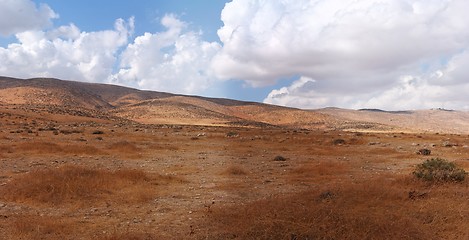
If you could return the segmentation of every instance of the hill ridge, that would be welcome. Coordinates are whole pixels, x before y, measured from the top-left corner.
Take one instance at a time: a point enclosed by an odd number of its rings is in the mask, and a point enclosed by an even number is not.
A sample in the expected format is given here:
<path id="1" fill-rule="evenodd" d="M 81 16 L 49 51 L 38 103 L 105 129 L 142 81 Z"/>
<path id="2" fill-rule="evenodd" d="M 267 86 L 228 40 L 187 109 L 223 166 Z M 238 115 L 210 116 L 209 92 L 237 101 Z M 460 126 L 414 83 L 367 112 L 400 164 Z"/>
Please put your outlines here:
<path id="1" fill-rule="evenodd" d="M 93 110 L 121 118 L 146 124 L 185 124 L 208 125 L 269 126 L 312 127 L 316 128 L 324 123 L 326 116 L 322 114 L 303 110 L 248 101 L 243 101 L 224 98 L 214 98 L 143 90 L 110 84 L 81 82 L 48 78 L 36 78 L 24 79 L 5 77 L 0 77 L 0 92 L 3 96 L 0 101 L 4 104 L 49 105 L 61 106 L 65 108 L 80 108 Z"/>
<path id="2" fill-rule="evenodd" d="M 52 78 L 37 78 L 23 79 L 7 77 L 0 77 L 0 102 L 1 106 L 12 105 L 21 105 L 29 111 L 39 111 L 62 116 L 64 115 L 122 121 L 131 121 L 143 124 L 175 124 L 256 127 L 283 127 L 301 129 L 320 129 L 329 130 L 395 132 L 401 131 L 416 132 L 469 133 L 469 112 L 442 109 L 402 111 L 389 111 L 378 109 L 366 109 L 352 110 L 333 107 L 313 110 L 306 110 L 273 105 L 262 103 L 221 98 L 214 98 L 137 89 L 123 86 L 101 83 L 93 83 L 63 80 Z"/>

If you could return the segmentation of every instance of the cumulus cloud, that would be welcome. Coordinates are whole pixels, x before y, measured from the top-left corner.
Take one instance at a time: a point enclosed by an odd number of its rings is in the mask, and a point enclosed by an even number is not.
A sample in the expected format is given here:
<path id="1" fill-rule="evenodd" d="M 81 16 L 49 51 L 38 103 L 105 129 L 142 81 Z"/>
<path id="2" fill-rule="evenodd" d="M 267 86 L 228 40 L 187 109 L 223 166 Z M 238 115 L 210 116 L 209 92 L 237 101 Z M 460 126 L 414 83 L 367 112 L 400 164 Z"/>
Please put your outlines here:
<path id="1" fill-rule="evenodd" d="M 29 0 L 0 0 L 0 35 L 7 36 L 21 32 L 31 30 L 40 30 L 46 27 L 51 25 L 51 20 L 58 17 L 58 16 L 48 5 L 44 4 L 37 6 L 33 1 Z"/>
<path id="2" fill-rule="evenodd" d="M 236 0 L 227 4 L 222 13 L 223 27 L 217 32 L 224 46 L 213 59 L 212 66 L 217 77 L 225 79 L 243 79 L 253 86 L 262 86 L 275 83 L 278 79 L 294 76 L 302 76 L 290 86 L 272 91 L 264 102 L 307 108 L 329 106 L 352 107 L 367 107 L 374 106 L 390 109 L 401 108 L 400 101 L 410 108 L 424 108 L 432 104 L 463 106 L 459 99 L 449 103 L 445 99 L 447 89 L 456 90 L 452 94 L 465 94 L 457 89 L 465 89 L 468 73 L 463 64 L 468 62 L 467 55 L 469 40 L 469 28 L 465 26 L 469 19 L 464 9 L 469 9 L 469 2 L 464 0 L 378 0 L 302 0 L 294 1 Z M 409 76 L 415 80 L 409 82 Z"/>
<path id="3" fill-rule="evenodd" d="M 469 72 L 466 67 L 469 63 L 469 15 L 465 13 L 469 6 L 469 1 L 461 0 L 234 0 L 226 5 L 221 14 L 224 25 L 217 31 L 221 43 L 203 41 L 203 33 L 191 30 L 187 24 L 174 15 L 166 15 L 161 20 L 164 30 L 160 32 L 145 33 L 139 36 L 133 36 L 134 20 L 117 20 L 113 29 L 86 33 L 73 24 L 56 27 L 51 26 L 51 20 L 59 16 L 46 5 L 36 5 L 30 0 L 0 0 L 0 36 L 14 35 L 18 41 L 0 49 L 0 75 L 19 77 L 53 77 L 83 81 L 112 83 L 146 89 L 191 94 L 203 94 L 210 91 L 216 81 L 233 79 L 245 81 L 249 87 L 269 86 L 282 79 L 300 76 L 286 87 L 272 90 L 263 102 L 303 108 L 316 108 L 330 106 L 357 108 L 409 109 L 439 107 L 463 109 L 469 109 L 469 99 L 466 94 L 469 89 Z"/>
<path id="4" fill-rule="evenodd" d="M 4 48 L 0 47 L 0 75 L 25 78 L 34 77 L 51 77 L 81 81 L 111 83 L 138 88 L 189 94 L 201 94 L 217 80 L 213 75 L 209 66 L 211 60 L 221 47 L 218 42 L 207 42 L 202 40 L 202 33 L 189 30 L 187 24 L 173 15 L 167 15 L 162 18 L 161 23 L 167 30 L 154 33 L 145 33 L 140 36 L 136 36 L 133 41 L 129 43 L 129 39 L 133 36 L 134 24 L 134 17 L 126 21 L 120 19 L 116 20 L 114 29 L 110 30 L 91 32 L 84 32 L 73 24 L 53 28 L 46 30 L 27 30 L 15 34 L 17 41 Z"/>
<path id="5" fill-rule="evenodd" d="M 48 31 L 38 30 L 30 30 L 15 34 L 18 42 L 10 44 L 5 48 L 0 48 L 0 75 L 20 77 L 52 77 L 82 81 L 97 82 L 106 82 L 112 72 L 117 58 L 118 50 L 127 44 L 129 36 L 133 32 L 134 24 L 133 17 L 127 21 L 120 19 L 116 20 L 115 25 L 113 30 L 100 31 L 94 32 L 84 32 L 74 25 L 62 26 Z"/>
<path id="6" fill-rule="evenodd" d="M 129 44 L 122 53 L 119 71 L 111 77 L 111 82 L 127 85 L 135 85 L 140 88 L 191 94 L 200 93 L 210 86 L 215 79 L 208 66 L 213 57 L 220 48 L 219 44 L 215 42 L 206 42 L 201 39 L 202 33 L 187 30 L 187 24 L 183 22 L 173 15 L 167 15 L 161 20 L 161 24 L 166 27 L 166 31 L 157 33 L 145 33 L 144 35 L 136 37 L 133 43 Z"/>

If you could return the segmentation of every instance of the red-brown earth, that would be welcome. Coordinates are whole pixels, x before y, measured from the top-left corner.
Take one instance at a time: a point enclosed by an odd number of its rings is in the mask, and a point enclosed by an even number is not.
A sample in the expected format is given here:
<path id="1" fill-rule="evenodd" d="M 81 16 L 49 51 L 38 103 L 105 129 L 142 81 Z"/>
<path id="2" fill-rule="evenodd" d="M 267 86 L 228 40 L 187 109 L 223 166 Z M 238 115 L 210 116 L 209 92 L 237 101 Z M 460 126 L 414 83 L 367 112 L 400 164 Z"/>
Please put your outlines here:
<path id="1" fill-rule="evenodd" d="M 403 112 L 359 111 L 336 109 L 326 109 L 310 111 L 254 103 L 143 91 L 114 86 L 43 79 L 24 80 L 0 78 L 0 238 L 7 239 L 465 239 L 469 237 L 469 185 L 467 180 L 460 183 L 430 184 L 414 178 L 412 172 L 416 165 L 431 157 L 438 157 L 454 161 L 463 168 L 469 170 L 469 136 L 465 112 L 437 110 Z M 423 148 L 431 150 L 431 156 L 418 155 L 417 151 Z"/>

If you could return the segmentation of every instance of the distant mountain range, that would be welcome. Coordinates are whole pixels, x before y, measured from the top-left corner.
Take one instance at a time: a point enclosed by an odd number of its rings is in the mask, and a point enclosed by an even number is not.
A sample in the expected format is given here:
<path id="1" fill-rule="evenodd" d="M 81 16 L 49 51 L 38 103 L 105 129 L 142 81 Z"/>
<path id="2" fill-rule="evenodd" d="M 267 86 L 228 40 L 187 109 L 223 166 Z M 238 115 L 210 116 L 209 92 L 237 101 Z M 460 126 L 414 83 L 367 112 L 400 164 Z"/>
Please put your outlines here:
<path id="1" fill-rule="evenodd" d="M 469 133 L 469 113 L 465 112 L 440 109 L 413 111 L 385 111 L 378 109 L 371 109 L 351 110 L 335 108 L 329 108 L 314 110 L 305 110 L 258 103 L 226 99 L 182 95 L 151 91 L 146 91 L 114 85 L 78 82 L 47 78 L 20 79 L 5 77 L 0 77 L 0 105 L 5 106 L 21 106 L 25 108 L 49 112 L 53 114 L 74 116 L 78 114 L 97 119 L 121 119 L 146 124 L 178 124 L 257 127 L 280 127 L 308 129 L 335 129 L 355 131 L 420 131 L 454 133 Z"/>

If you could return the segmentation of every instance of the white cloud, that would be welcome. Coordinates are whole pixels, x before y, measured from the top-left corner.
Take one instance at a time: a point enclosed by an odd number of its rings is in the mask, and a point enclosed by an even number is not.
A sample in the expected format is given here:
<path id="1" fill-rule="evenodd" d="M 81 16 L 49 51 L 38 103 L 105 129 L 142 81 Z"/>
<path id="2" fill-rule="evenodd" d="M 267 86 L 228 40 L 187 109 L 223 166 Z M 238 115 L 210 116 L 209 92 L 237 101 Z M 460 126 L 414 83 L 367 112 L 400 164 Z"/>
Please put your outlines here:
<path id="1" fill-rule="evenodd" d="M 222 13 L 223 26 L 218 32 L 224 48 L 213 58 L 212 65 L 217 77 L 225 79 L 243 79 L 253 86 L 271 85 L 281 78 L 299 75 L 304 76 L 291 86 L 272 91 L 264 102 L 301 107 L 324 107 L 322 106 L 400 108 L 404 106 L 411 108 L 426 108 L 431 104 L 451 105 L 463 107 L 469 99 L 465 98 L 448 102 L 443 96 L 450 98 L 445 92 L 449 89 L 455 90 L 457 94 L 465 94 L 457 90 L 467 88 L 466 84 L 468 72 L 463 63 L 468 63 L 467 54 L 469 43 L 469 29 L 466 24 L 469 20 L 465 9 L 469 9 L 469 1 L 461 0 L 364 0 L 360 1 L 348 0 L 300 0 L 294 1 L 236 0 L 227 4 Z M 415 85 L 409 86 L 401 81 L 406 76 L 411 76 L 416 80 Z M 438 79 L 431 76 L 438 70 L 444 75 Z"/>
<path id="2" fill-rule="evenodd" d="M 306 108 L 333 106 L 355 108 L 378 108 L 391 109 L 444 107 L 448 108 L 469 109 L 469 80 L 469 29 L 467 25 L 469 17 L 465 12 L 469 7 L 469 1 L 461 0 L 234 0 L 226 5 L 221 15 L 224 26 L 218 30 L 221 43 L 203 41 L 203 33 L 190 30 L 188 25 L 173 15 L 164 16 L 161 21 L 166 30 L 133 37 L 134 21 L 117 20 L 113 29 L 94 32 L 84 32 L 74 25 L 51 27 L 51 20 L 59 16 L 46 5 L 36 6 L 31 0 L 0 0 L 0 35 L 7 36 L 13 34 L 18 41 L 0 49 L 0 74 L 16 77 L 53 77 L 93 82 L 104 82 L 160 91 L 191 94 L 203 94 L 209 92 L 215 81 L 232 79 L 243 80 L 250 86 L 269 86 L 281 79 L 302 76 L 288 86 L 274 90 L 263 100 L 268 103 Z"/>
<path id="3" fill-rule="evenodd" d="M 127 43 L 134 31 L 134 18 L 127 20 L 117 19 L 113 30 L 90 32 L 83 32 L 73 24 L 58 27 L 47 30 L 30 30 L 16 33 L 17 42 L 10 44 L 5 48 L 0 47 L 0 75 L 25 78 L 34 77 L 51 77 L 81 81 L 111 83 L 146 89 L 191 94 L 201 94 L 212 85 L 215 80 L 209 66 L 211 60 L 221 47 L 219 43 L 202 41 L 202 32 L 196 32 L 188 30 L 187 24 L 173 15 L 166 15 L 160 22 L 167 29 L 161 32 L 144 34 L 135 38 L 132 43 Z"/>
<path id="4" fill-rule="evenodd" d="M 318 82 L 308 77 L 300 77 L 299 79 L 293 82 L 290 86 L 281 88 L 277 90 L 272 90 L 268 96 L 264 100 L 265 103 L 278 105 L 312 109 L 316 108 L 320 108 L 326 106 L 336 106 L 341 104 L 341 103 L 349 101 L 350 97 L 344 96 L 336 96 L 332 99 L 329 94 L 316 91 L 315 89 Z"/>
<path id="5" fill-rule="evenodd" d="M 140 88 L 189 94 L 200 93 L 209 87 L 215 79 L 209 69 L 209 64 L 212 58 L 220 48 L 219 44 L 215 42 L 206 42 L 201 40 L 202 34 L 198 32 L 188 31 L 186 24 L 172 15 L 166 15 L 161 22 L 167 29 L 166 31 L 157 33 L 145 33 L 144 35 L 136 37 L 133 43 L 128 45 L 122 54 L 119 71 L 112 76 L 112 82 L 127 85 L 135 85 Z"/>
<path id="6" fill-rule="evenodd" d="M 51 19 L 57 18 L 58 16 L 48 5 L 42 4 L 38 7 L 33 1 L 29 0 L 0 0 L 0 35 L 6 36 L 17 33 L 25 31 L 34 30 L 40 30 L 46 27 L 51 25 Z"/>
<path id="7" fill-rule="evenodd" d="M 118 50 L 127 44 L 128 39 L 134 28 L 134 21 L 132 17 L 128 22 L 121 19 L 116 20 L 114 30 L 110 30 L 94 32 L 82 32 L 75 25 L 63 26 L 48 31 L 34 30 L 21 32 L 15 35 L 19 42 L 10 44 L 6 48 L 0 48 L 0 75 L 19 77 L 52 77 L 82 81 L 97 82 L 106 82 L 112 71 L 117 58 Z"/>

